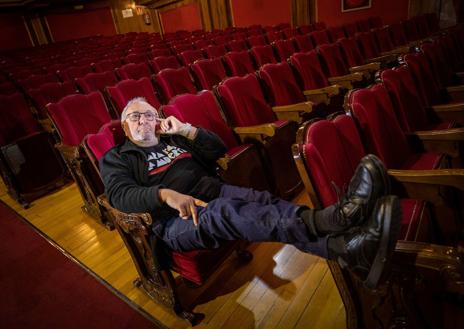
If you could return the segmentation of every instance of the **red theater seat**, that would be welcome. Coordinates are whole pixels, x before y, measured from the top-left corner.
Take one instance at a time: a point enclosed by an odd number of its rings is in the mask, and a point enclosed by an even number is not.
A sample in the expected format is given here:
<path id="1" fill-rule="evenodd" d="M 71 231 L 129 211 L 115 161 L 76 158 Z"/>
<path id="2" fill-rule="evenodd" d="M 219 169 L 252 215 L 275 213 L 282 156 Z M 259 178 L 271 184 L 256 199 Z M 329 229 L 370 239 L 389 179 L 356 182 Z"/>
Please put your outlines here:
<path id="1" fill-rule="evenodd" d="M 231 76 L 242 76 L 255 71 L 254 66 L 248 51 L 234 52 L 231 51 L 225 55 L 223 59 Z"/>
<path id="2" fill-rule="evenodd" d="M 195 94 L 197 90 L 190 74 L 186 67 L 182 67 L 178 69 L 166 69 L 162 70 L 156 74 L 155 78 L 156 82 L 160 89 L 164 100 L 164 102 L 168 102 L 173 97 L 181 94 L 188 93 Z"/>
<path id="3" fill-rule="evenodd" d="M 103 185 L 91 162 L 85 154 L 81 146 L 81 143 L 85 135 L 98 132 L 101 126 L 111 120 L 102 95 L 98 92 L 93 92 L 86 95 L 70 95 L 65 97 L 58 102 L 47 106 L 48 111 L 59 134 L 61 140 L 57 147 L 66 163 L 76 183 L 84 202 L 84 210 L 101 224 L 110 229 L 113 228 L 112 220 L 105 211 L 98 203 L 97 198 L 103 191 Z"/>
<path id="4" fill-rule="evenodd" d="M 259 190 L 269 190 L 269 184 L 267 181 L 259 155 L 255 147 L 251 144 L 239 144 L 237 137 L 224 120 L 221 109 L 217 100 L 211 91 L 202 91 L 195 95 L 187 94 L 174 97 L 167 106 L 163 106 L 162 110 L 165 116 L 173 115 L 183 122 L 188 122 L 198 127 L 202 127 L 215 133 L 223 140 L 226 145 L 228 150 L 225 157 L 219 160 L 220 170 L 220 174 L 223 179 L 230 184 L 249 187 Z"/>
<path id="5" fill-rule="evenodd" d="M 195 63 L 190 65 L 190 67 L 196 80 L 202 89 L 212 90 L 213 87 L 217 85 L 223 80 L 227 77 L 225 69 L 220 58 L 215 58 L 211 59 L 198 60 Z"/>
<path id="6" fill-rule="evenodd" d="M 221 57 L 226 54 L 227 51 L 224 45 L 210 45 L 203 49 L 203 52 L 206 54 L 207 58 L 216 58 Z"/>
<path id="7" fill-rule="evenodd" d="M 278 40 L 276 41 L 272 44 L 281 62 L 285 62 L 292 54 L 296 52 L 295 46 L 292 40 L 288 39 L 289 40 Z"/>
<path id="8" fill-rule="evenodd" d="M 265 46 L 256 46 L 252 47 L 250 51 L 255 63 L 256 63 L 257 68 L 265 64 L 272 63 L 277 63 L 272 47 L 273 46 L 267 45 L 263 45 Z"/>
<path id="9" fill-rule="evenodd" d="M 310 51 L 315 48 L 314 47 L 310 38 L 308 34 L 304 34 L 306 35 L 297 35 L 292 39 L 296 45 L 296 49 L 297 48 L 299 52 L 305 52 Z"/>
<path id="10" fill-rule="evenodd" d="M 94 73 L 89 73 L 81 78 L 76 78 L 76 84 L 83 93 L 87 94 L 93 91 L 98 91 L 103 92 L 106 87 L 115 85 L 118 81 L 113 71 L 106 71 L 108 72 Z"/>
<path id="11" fill-rule="evenodd" d="M 122 65 L 121 60 L 117 58 L 109 58 L 111 59 L 107 59 L 96 62 L 91 64 L 92 67 L 95 72 L 104 72 L 116 69 Z"/>
<path id="12" fill-rule="evenodd" d="M 251 140 L 258 142 L 262 147 L 266 159 L 266 163 L 270 169 L 270 177 L 274 177 L 275 187 L 275 192 L 282 197 L 287 198 L 292 198 L 299 189 L 301 185 L 295 166 L 291 157 L 290 147 L 294 140 L 294 135 L 296 131 L 296 123 L 284 120 L 276 120 L 276 117 L 271 108 L 266 102 L 257 78 L 254 74 L 249 74 L 243 77 L 234 77 L 227 79 L 220 84 L 217 89 L 223 103 L 225 113 L 237 133 L 242 134 L 244 142 Z"/>
<path id="13" fill-rule="evenodd" d="M 201 59 L 205 59 L 201 50 L 187 50 L 180 53 L 179 57 L 181 62 L 184 66 L 187 66 L 193 63 L 197 60 Z"/>
<path id="14" fill-rule="evenodd" d="M 46 104 L 58 102 L 62 98 L 68 95 L 77 93 L 76 87 L 69 81 L 61 83 L 60 82 L 48 83 L 43 85 L 36 89 L 30 89 L 27 93 L 32 100 L 40 119 L 45 119 L 48 117 L 46 108 Z"/>
<path id="15" fill-rule="evenodd" d="M 153 59 L 154 60 L 149 61 L 149 63 L 155 73 L 157 73 L 163 69 L 167 68 L 171 68 L 176 69 L 182 67 L 175 56 L 161 56 Z"/>
<path id="16" fill-rule="evenodd" d="M 312 32 L 309 35 L 312 41 L 313 45 L 318 46 L 331 43 L 330 38 L 328 32 L 328 30 L 320 30 Z"/>
<path id="17" fill-rule="evenodd" d="M 17 93 L 8 96 L 0 95 L 0 174 L 11 197 L 17 201 L 24 207 L 28 207 L 30 202 L 63 185 L 66 171 L 65 167 L 53 146 L 53 140 L 49 134 L 41 130 L 39 125 L 33 117 L 28 105 L 21 94 Z"/>
<path id="18" fill-rule="evenodd" d="M 148 65 L 144 62 L 140 63 L 132 63 L 126 64 L 116 69 L 116 71 L 121 80 L 128 79 L 133 79 L 137 80 L 143 77 L 147 77 L 150 78 L 152 74 L 152 73 Z"/>
<path id="19" fill-rule="evenodd" d="M 138 80 L 129 79 L 121 81 L 115 85 L 109 87 L 105 89 L 112 103 L 116 113 L 116 117 L 119 117 L 127 103 L 132 99 L 138 97 L 144 97 L 150 105 L 158 109 L 160 107 L 160 103 L 156 95 L 152 84 L 149 78 L 144 77 Z"/>

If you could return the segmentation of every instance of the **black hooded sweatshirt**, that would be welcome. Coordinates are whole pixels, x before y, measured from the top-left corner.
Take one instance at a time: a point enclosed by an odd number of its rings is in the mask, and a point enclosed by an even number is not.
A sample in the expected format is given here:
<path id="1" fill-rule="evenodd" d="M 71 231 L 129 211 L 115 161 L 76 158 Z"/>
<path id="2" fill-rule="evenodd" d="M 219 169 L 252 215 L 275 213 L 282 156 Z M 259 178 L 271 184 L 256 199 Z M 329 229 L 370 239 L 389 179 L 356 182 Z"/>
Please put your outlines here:
<path id="1" fill-rule="evenodd" d="M 216 160 L 225 154 L 226 148 L 221 139 L 213 133 L 198 127 L 198 133 L 193 141 L 179 135 L 161 136 L 159 144 L 148 148 L 139 147 L 127 139 L 124 143 L 116 146 L 109 150 L 100 160 L 99 165 L 105 188 L 105 193 L 111 205 L 123 212 L 149 212 L 155 220 L 163 220 L 178 215 L 177 211 L 162 203 L 159 197 L 159 188 L 168 188 L 184 194 L 190 195 L 206 202 L 218 197 L 222 183 L 216 173 Z"/>

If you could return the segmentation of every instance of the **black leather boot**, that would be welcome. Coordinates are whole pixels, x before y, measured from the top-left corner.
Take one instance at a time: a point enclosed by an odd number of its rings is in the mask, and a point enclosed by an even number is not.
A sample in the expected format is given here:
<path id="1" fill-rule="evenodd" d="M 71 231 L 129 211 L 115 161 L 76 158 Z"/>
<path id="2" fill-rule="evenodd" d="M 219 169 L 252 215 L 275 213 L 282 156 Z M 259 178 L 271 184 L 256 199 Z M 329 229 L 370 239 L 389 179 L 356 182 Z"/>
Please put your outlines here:
<path id="1" fill-rule="evenodd" d="M 315 235 L 322 236 L 333 233 L 345 231 L 351 227 L 362 225 L 370 215 L 375 204 L 378 199 L 383 196 L 389 194 L 390 190 L 389 180 L 383 163 L 374 154 L 369 154 L 362 158 L 349 184 L 346 194 L 334 205 L 318 212 L 313 216 L 314 220 L 311 224 L 309 220 L 304 222 L 309 226 L 314 225 L 316 227 L 310 227 L 310 230 L 315 230 Z"/>
<path id="2" fill-rule="evenodd" d="M 394 250 L 400 231 L 402 217 L 400 204 L 397 196 L 387 196 L 379 199 L 368 221 L 363 225 L 358 227 L 354 227 L 344 233 L 339 233 L 330 237 L 328 241 L 329 259 L 335 260 L 344 268 L 348 268 L 362 280 L 367 288 L 374 289 L 378 284 Z"/>

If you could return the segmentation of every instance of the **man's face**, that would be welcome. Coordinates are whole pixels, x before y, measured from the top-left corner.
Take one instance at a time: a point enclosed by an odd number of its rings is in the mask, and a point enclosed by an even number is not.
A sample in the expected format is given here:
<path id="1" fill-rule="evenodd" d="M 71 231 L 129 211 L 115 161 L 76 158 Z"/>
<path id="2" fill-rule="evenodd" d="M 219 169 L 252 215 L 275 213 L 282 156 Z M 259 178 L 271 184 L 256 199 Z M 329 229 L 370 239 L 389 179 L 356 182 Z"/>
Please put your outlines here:
<path id="1" fill-rule="evenodd" d="M 136 144 L 144 147 L 158 145 L 158 137 L 156 132 L 159 121 L 157 110 L 149 104 L 142 102 L 138 102 L 131 105 L 127 111 L 127 116 L 123 126 L 127 137 Z"/>

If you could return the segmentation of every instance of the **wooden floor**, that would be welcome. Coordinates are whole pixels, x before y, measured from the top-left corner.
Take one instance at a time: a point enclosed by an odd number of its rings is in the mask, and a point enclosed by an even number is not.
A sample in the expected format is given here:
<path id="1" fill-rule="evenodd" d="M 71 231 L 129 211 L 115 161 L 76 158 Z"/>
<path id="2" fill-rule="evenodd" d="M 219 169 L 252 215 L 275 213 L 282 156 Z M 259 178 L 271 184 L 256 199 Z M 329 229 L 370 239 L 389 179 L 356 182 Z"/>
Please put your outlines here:
<path id="1" fill-rule="evenodd" d="M 312 255 L 303 253 L 291 246 L 275 243 L 256 243 L 248 247 L 255 257 L 250 263 L 243 265 L 239 264 L 234 256 L 230 257 L 221 268 L 203 287 L 194 289 L 183 286 L 179 290 L 183 297 L 193 308 L 195 312 L 204 313 L 205 317 L 197 328 L 345 328 L 345 313 L 341 299 L 329 270 L 324 260 Z M 137 276 L 135 268 L 117 232 L 107 230 L 95 222 L 81 210 L 82 201 L 75 184 L 71 184 L 52 194 L 35 201 L 29 209 L 23 209 L 6 194 L 4 186 L 0 183 L 0 198 L 103 279 L 144 309 L 165 326 L 169 328 L 188 328 L 189 324 L 184 320 L 178 318 L 167 309 L 147 298 L 143 292 L 133 286 L 132 282 Z M 305 197 L 302 193 L 295 201 L 301 203 L 305 203 Z"/>

